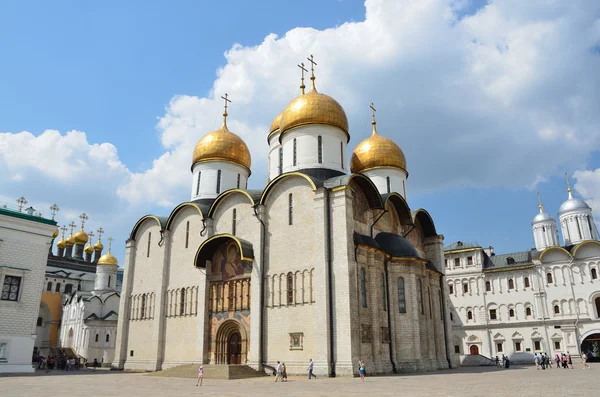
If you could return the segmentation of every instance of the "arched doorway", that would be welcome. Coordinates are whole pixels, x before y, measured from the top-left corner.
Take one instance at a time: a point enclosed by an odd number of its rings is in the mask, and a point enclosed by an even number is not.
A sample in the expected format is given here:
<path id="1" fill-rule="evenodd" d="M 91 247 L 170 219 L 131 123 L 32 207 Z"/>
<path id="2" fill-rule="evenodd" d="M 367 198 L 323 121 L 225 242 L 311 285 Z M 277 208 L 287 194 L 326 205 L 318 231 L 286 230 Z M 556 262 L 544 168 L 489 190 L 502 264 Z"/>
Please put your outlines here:
<path id="1" fill-rule="evenodd" d="M 589 361 L 600 361 L 600 333 L 592 333 L 585 337 L 581 345 L 581 352 L 587 354 Z"/>
<path id="2" fill-rule="evenodd" d="M 600 296 L 595 299 L 595 303 L 597 318 L 599 318 L 600 320 Z"/>
<path id="3" fill-rule="evenodd" d="M 234 332 L 229 338 L 228 342 L 227 351 L 227 355 L 229 359 L 228 364 L 241 364 L 241 336 L 239 332 Z"/>
<path id="4" fill-rule="evenodd" d="M 229 319 L 223 322 L 219 327 L 217 331 L 214 349 L 214 364 L 245 364 L 247 356 L 247 340 L 246 331 L 243 326 L 237 320 Z"/>
<path id="5" fill-rule="evenodd" d="M 471 355 L 478 355 L 479 353 L 479 349 L 477 345 L 471 345 L 469 350 Z"/>

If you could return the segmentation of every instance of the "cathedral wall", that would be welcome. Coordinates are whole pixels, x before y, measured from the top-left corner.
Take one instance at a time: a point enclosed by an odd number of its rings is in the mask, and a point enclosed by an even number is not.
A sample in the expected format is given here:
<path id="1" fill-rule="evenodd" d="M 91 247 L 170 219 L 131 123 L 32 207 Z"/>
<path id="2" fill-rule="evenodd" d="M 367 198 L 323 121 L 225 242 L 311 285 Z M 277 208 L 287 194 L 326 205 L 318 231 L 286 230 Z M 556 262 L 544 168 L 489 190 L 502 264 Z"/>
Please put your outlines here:
<path id="1" fill-rule="evenodd" d="M 257 238 L 259 229 L 261 227 L 259 222 L 254 215 L 254 211 L 248 197 L 240 193 L 234 193 L 229 195 L 220 202 L 213 216 L 214 222 L 214 234 L 220 234 L 225 233 L 230 234 L 234 234 L 233 225 L 233 210 L 236 209 L 235 220 L 235 235 L 245 240 L 252 242 L 254 246 L 254 250 L 258 250 L 260 246 Z"/>
<path id="2" fill-rule="evenodd" d="M 200 232 L 203 228 L 201 216 L 196 208 L 190 206 L 180 209 L 171 225 L 170 230 L 171 245 L 170 254 L 168 262 L 168 289 L 171 289 L 197 285 L 200 280 L 200 271 L 194 267 L 194 262 L 195 256 L 199 246 L 206 238 L 206 236 L 200 236 Z"/>
<path id="3" fill-rule="evenodd" d="M 267 230 L 264 280 L 277 281 L 276 287 L 265 288 L 266 297 L 265 302 L 268 307 L 265 314 L 265 361 L 272 365 L 278 360 L 285 362 L 289 373 L 302 372 L 304 374 L 309 357 L 316 361 L 315 367 L 319 366 L 317 351 L 312 350 L 317 343 L 315 330 L 318 326 L 315 322 L 315 302 L 317 302 L 317 287 L 324 281 L 315 276 L 317 268 L 324 269 L 326 263 L 315 263 L 319 248 L 324 246 L 324 241 L 317 241 L 315 237 L 315 228 L 322 227 L 323 219 L 317 219 L 315 208 L 315 193 L 305 179 L 300 177 L 290 177 L 281 181 L 274 187 L 266 201 Z M 287 290 L 288 273 L 292 273 L 294 296 L 288 303 Z M 289 194 L 292 194 L 292 225 L 289 224 Z M 299 335 L 298 346 L 290 346 L 293 335 Z M 302 290 L 301 280 L 304 280 L 304 293 L 300 294 Z M 324 257 L 322 251 L 318 257 Z"/>

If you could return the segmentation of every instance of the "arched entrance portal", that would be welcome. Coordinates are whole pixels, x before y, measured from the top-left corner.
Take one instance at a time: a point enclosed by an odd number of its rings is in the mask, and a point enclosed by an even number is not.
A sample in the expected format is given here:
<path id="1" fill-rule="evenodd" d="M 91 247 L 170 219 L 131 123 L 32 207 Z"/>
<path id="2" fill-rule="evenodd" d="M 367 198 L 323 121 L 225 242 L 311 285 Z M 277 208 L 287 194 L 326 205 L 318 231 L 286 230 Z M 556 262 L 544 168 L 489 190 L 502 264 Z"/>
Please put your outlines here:
<path id="1" fill-rule="evenodd" d="M 478 355 L 479 353 L 479 349 L 477 345 L 471 345 L 470 348 L 470 354 L 473 355 Z"/>
<path id="2" fill-rule="evenodd" d="M 245 331 L 241 325 L 237 321 L 229 319 L 225 321 L 218 329 L 216 337 L 215 356 L 215 364 L 245 364 L 247 356 L 247 340 Z"/>
<path id="3" fill-rule="evenodd" d="M 600 333 L 593 333 L 585 337 L 581 345 L 581 352 L 587 354 L 589 361 L 600 361 Z"/>

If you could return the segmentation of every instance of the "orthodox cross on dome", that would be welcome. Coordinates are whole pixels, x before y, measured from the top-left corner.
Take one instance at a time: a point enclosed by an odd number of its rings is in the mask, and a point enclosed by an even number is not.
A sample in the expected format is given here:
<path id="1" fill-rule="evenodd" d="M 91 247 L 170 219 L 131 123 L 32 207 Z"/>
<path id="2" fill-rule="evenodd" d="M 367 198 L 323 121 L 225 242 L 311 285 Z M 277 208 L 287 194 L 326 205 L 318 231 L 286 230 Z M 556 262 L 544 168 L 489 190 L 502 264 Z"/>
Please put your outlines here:
<path id="1" fill-rule="evenodd" d="M 98 237 L 98 241 L 101 241 L 101 236 L 105 233 L 103 229 L 102 228 L 101 226 L 98 230 L 97 228 Z"/>
<path id="2" fill-rule="evenodd" d="M 542 203 L 540 194 L 538 191 L 537 195 L 538 197 L 538 201 L 540 212 L 543 212 L 544 208 Z"/>
<path id="3" fill-rule="evenodd" d="M 374 106 L 374 105 L 373 101 L 370 105 L 370 108 L 372 112 L 372 120 L 373 130 L 373 134 L 377 134 L 376 125 L 375 114 L 376 110 Z"/>
<path id="4" fill-rule="evenodd" d="M 69 226 L 71 230 L 70 231 L 71 236 L 73 233 L 74 228 L 77 226 L 73 221 L 67 226 Z"/>
<path id="5" fill-rule="evenodd" d="M 311 57 L 306 59 L 310 62 L 311 62 L 311 74 L 312 88 L 313 91 L 316 91 L 315 84 L 314 66 L 318 65 L 317 64 L 314 60 L 314 58 L 312 54 L 309 56 Z"/>
<path id="6" fill-rule="evenodd" d="M 108 239 L 109 244 L 108 247 L 108 251 L 109 255 L 111 252 L 111 248 L 113 239 L 114 238 L 110 237 Z"/>
<path id="7" fill-rule="evenodd" d="M 224 111 L 223 115 L 224 119 L 224 126 L 226 126 L 226 119 L 228 115 L 227 108 L 228 110 L 228 103 L 231 103 L 231 100 L 228 99 L 228 95 L 226 92 L 225 95 L 220 97 L 224 100 Z"/>
<path id="8" fill-rule="evenodd" d="M 91 242 L 94 236 L 95 236 L 95 232 L 94 234 L 91 230 L 89 233 L 87 233 L 89 237 L 89 245 L 91 245 Z"/>
<path id="9" fill-rule="evenodd" d="M 60 211 L 60 208 L 55 204 L 54 204 L 48 209 L 50 209 L 52 217 L 52 220 L 56 219 L 55 218 L 56 213 Z"/>
<path id="10" fill-rule="evenodd" d="M 569 199 L 573 198 L 572 193 L 572 189 L 571 189 L 569 180 L 568 173 L 565 172 L 566 184 L 567 182 L 568 189 Z"/>
<path id="11" fill-rule="evenodd" d="M 20 198 L 16 200 L 18 204 L 19 208 L 19 212 L 21 212 L 23 207 L 27 204 L 28 204 L 28 202 L 22 195 Z"/>
<path id="12" fill-rule="evenodd" d="M 68 230 L 66 226 L 63 225 L 60 229 L 62 232 L 62 240 L 64 240 L 64 237 L 67 230 Z"/>
<path id="13" fill-rule="evenodd" d="M 305 72 L 309 72 L 308 71 L 305 67 L 304 63 L 299 64 L 301 65 L 297 65 L 301 70 L 301 87 L 300 85 L 301 90 L 301 94 L 305 94 L 304 75 Z"/>
<path id="14" fill-rule="evenodd" d="M 84 225 L 85 223 L 89 218 L 86 213 L 82 213 L 79 217 L 81 221 L 81 230 L 84 230 Z"/>

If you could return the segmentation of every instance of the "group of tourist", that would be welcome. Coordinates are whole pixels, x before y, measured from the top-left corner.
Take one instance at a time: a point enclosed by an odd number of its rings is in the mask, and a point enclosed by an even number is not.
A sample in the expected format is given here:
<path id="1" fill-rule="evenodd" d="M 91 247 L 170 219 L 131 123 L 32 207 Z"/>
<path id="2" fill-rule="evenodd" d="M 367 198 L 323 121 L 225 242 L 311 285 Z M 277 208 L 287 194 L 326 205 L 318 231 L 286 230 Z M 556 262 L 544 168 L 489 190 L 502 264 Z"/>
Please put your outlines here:
<path id="1" fill-rule="evenodd" d="M 509 368 L 510 366 L 510 360 L 508 357 L 503 354 L 502 357 L 501 361 L 497 355 L 495 358 L 495 363 L 496 367 L 500 368 L 504 367 L 505 368 Z"/>
<path id="2" fill-rule="evenodd" d="M 285 364 L 280 362 L 281 361 L 277 361 L 276 371 L 275 378 L 275 382 L 279 381 L 283 382 L 287 382 L 287 370 Z"/>
<path id="3" fill-rule="evenodd" d="M 87 359 L 81 357 L 73 358 L 68 358 L 61 354 L 58 360 L 51 356 L 39 356 L 38 361 L 38 369 L 45 369 L 46 374 L 51 370 L 57 369 L 59 370 L 72 371 L 81 369 L 85 369 L 87 366 Z M 94 372 L 100 365 L 96 358 L 92 365 Z"/>

